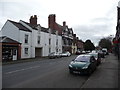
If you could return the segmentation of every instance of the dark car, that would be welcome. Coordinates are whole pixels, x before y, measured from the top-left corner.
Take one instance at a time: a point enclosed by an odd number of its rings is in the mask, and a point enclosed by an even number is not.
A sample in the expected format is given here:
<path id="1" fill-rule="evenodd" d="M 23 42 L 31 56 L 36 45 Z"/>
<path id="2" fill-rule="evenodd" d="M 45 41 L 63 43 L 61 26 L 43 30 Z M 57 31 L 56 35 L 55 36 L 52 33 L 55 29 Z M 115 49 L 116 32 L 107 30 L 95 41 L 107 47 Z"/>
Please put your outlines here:
<path id="1" fill-rule="evenodd" d="M 101 58 L 99 53 L 98 53 L 92 52 L 94 53 L 90 53 L 88 54 L 94 56 L 97 62 L 97 65 L 101 64 Z"/>
<path id="2" fill-rule="evenodd" d="M 71 61 L 71 63 L 69 65 L 69 72 L 72 73 L 84 74 L 88 74 L 89 75 L 96 69 L 97 65 L 96 61 L 94 57 L 90 55 L 85 55 L 87 54 L 83 55 L 79 55 L 78 57 Z"/>
<path id="3" fill-rule="evenodd" d="M 101 51 L 103 50 L 99 50 L 98 52 L 100 57 L 103 58 L 105 58 L 105 54 Z"/>
<path id="4" fill-rule="evenodd" d="M 102 51 L 104 54 L 105 55 L 109 55 L 108 50 L 105 48 L 103 48 Z"/>

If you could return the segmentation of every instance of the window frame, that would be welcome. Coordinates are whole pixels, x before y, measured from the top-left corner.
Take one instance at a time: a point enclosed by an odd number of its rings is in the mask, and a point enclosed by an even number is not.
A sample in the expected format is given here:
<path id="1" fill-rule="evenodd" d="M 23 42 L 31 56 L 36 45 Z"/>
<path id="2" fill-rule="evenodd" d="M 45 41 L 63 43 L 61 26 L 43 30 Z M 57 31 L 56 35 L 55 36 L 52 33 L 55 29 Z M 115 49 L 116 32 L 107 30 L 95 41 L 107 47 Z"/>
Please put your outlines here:
<path id="1" fill-rule="evenodd" d="M 27 44 L 28 44 L 29 35 L 27 34 L 25 34 L 24 43 Z"/>

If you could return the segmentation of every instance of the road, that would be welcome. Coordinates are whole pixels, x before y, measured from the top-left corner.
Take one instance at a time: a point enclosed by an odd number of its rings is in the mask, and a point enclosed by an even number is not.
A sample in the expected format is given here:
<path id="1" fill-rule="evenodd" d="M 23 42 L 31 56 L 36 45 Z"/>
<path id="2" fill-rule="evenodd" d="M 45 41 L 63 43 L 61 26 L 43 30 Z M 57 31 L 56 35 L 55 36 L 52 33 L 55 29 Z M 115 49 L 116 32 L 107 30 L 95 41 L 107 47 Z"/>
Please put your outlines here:
<path id="1" fill-rule="evenodd" d="M 68 65 L 72 59 L 73 59 L 77 56 L 75 54 L 74 56 L 66 57 L 55 59 L 51 59 L 39 61 L 23 63 L 15 64 L 11 65 L 7 65 L 3 66 L 3 88 L 80 88 L 88 78 L 88 76 L 70 75 L 68 71 Z"/>
<path id="2" fill-rule="evenodd" d="M 3 73 L 2 82 L 2 88 L 84 88 L 88 87 L 88 88 L 96 86 L 96 88 L 101 86 L 99 86 L 97 86 L 96 80 L 98 80 L 98 75 L 102 77 L 103 76 L 108 75 L 108 76 L 105 77 L 109 77 L 109 74 L 111 75 L 112 79 L 110 78 L 107 79 L 110 80 L 114 80 L 114 77 L 117 72 L 118 71 L 113 72 L 113 70 L 110 71 L 110 69 L 117 66 L 116 65 L 116 62 L 112 62 L 104 63 L 109 60 L 106 59 L 112 58 L 108 56 L 104 59 L 103 60 L 102 64 L 98 67 L 96 71 L 90 76 L 76 75 L 71 75 L 68 70 L 68 66 L 71 60 L 75 58 L 78 55 L 73 55 L 69 57 L 65 57 L 54 59 L 48 59 L 31 62 L 20 63 L 16 64 L 5 65 L 1 68 L 3 69 L 2 75 Z M 104 80 L 104 78 L 101 78 L 99 81 L 99 85 L 101 84 L 102 85 L 102 82 L 104 82 L 103 84 L 107 84 Z M 104 70 L 106 70 L 110 72 L 108 73 L 104 73 Z M 117 86 L 112 84 L 113 88 L 116 88 Z M 92 82 L 92 80 L 94 81 L 93 86 L 91 86 Z M 105 67 L 106 65 L 108 68 L 107 70 Z M 112 65 L 112 67 L 110 68 L 110 65 Z M 113 66 L 112 63 L 115 63 Z M 117 82 L 114 83 L 117 84 Z M 108 85 L 110 85 L 109 82 Z M 116 80 L 117 76 L 115 79 Z M 102 73 L 99 73 L 100 72 Z M 109 89 L 109 86 L 108 87 Z"/>

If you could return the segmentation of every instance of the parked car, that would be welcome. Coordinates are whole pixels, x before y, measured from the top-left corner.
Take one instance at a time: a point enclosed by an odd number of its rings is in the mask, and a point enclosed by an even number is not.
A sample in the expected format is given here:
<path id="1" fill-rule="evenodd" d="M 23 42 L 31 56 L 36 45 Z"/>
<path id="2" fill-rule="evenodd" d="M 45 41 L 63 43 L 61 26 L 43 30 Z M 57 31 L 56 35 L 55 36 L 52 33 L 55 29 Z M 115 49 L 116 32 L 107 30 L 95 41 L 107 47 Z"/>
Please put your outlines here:
<path id="1" fill-rule="evenodd" d="M 61 53 L 55 53 L 56 58 L 61 58 L 62 57 Z"/>
<path id="2" fill-rule="evenodd" d="M 81 51 L 76 51 L 76 55 L 80 55 L 81 53 Z"/>
<path id="3" fill-rule="evenodd" d="M 101 64 L 101 58 L 99 53 L 91 52 L 93 53 L 89 53 L 89 55 L 94 56 L 97 62 L 97 65 Z"/>
<path id="4" fill-rule="evenodd" d="M 51 53 L 47 56 L 51 59 L 56 58 L 60 58 L 62 56 L 60 55 L 62 54 L 53 52 Z"/>
<path id="5" fill-rule="evenodd" d="M 55 52 L 53 52 L 49 54 L 48 57 L 51 59 L 56 58 Z"/>
<path id="6" fill-rule="evenodd" d="M 82 51 L 81 54 L 86 54 L 86 51 Z"/>
<path id="7" fill-rule="evenodd" d="M 89 75 L 96 69 L 97 63 L 94 57 L 90 55 L 86 54 L 82 55 L 80 55 L 70 62 L 69 67 L 69 72 L 72 73 L 84 74 L 88 74 Z"/>
<path id="8" fill-rule="evenodd" d="M 104 54 L 105 55 L 109 55 L 108 50 L 105 48 L 103 48 L 102 51 Z"/>
<path id="9" fill-rule="evenodd" d="M 71 56 L 71 53 L 67 51 L 67 52 L 61 54 L 62 58 L 63 57 Z"/>
<path id="10" fill-rule="evenodd" d="M 99 50 L 98 52 L 100 57 L 103 58 L 105 58 L 105 54 L 101 51 L 103 50 Z"/>

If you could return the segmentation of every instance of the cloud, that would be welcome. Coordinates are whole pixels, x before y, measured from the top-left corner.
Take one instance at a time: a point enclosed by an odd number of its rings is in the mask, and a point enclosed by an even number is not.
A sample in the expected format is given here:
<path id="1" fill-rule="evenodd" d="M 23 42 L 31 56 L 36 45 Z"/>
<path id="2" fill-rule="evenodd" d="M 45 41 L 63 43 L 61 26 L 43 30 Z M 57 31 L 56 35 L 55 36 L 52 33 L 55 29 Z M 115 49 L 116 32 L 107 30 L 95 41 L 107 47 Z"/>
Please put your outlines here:
<path id="1" fill-rule="evenodd" d="M 48 27 L 48 15 L 51 14 L 56 14 L 56 19 L 57 23 L 62 24 L 63 21 L 67 21 L 66 22 L 68 26 L 73 28 L 75 34 L 76 32 L 77 36 L 84 40 L 89 39 L 96 43 L 98 42 L 100 38 L 111 34 L 115 34 L 116 30 L 115 31 L 116 26 L 117 16 L 117 9 L 118 1 L 120 0 L 23 0 L 0 0 L 0 28 L 3 26 L 7 19 L 9 19 L 15 21 L 23 20 L 29 22 L 29 19 L 31 15 L 38 15 L 38 23 L 45 27 Z"/>
<path id="2" fill-rule="evenodd" d="M 88 39 L 92 40 L 92 42 L 96 45 L 97 45 L 100 39 L 109 35 L 114 35 L 116 31 L 115 29 L 115 25 L 112 23 L 110 23 L 114 20 L 109 18 L 105 17 L 107 18 L 96 18 L 90 21 L 92 22 L 86 25 L 85 23 L 85 25 L 81 25 L 74 27 L 74 31 L 77 35 L 78 37 L 84 41 L 86 41 Z"/>

